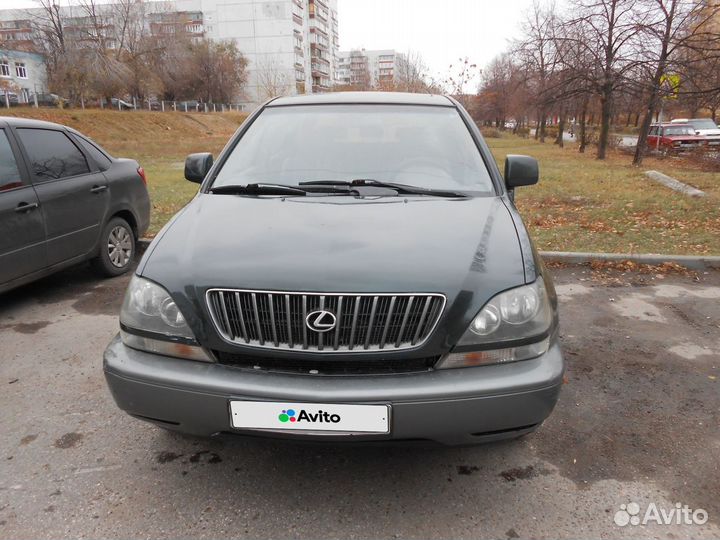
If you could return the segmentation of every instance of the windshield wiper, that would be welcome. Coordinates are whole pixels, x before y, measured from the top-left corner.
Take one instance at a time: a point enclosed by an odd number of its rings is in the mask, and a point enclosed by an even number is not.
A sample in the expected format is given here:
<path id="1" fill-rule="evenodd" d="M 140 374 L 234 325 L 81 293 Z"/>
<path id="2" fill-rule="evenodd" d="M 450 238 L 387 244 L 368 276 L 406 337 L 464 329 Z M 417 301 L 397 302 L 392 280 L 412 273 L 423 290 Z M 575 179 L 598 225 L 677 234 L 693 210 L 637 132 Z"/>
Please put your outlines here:
<path id="1" fill-rule="evenodd" d="M 350 187 L 335 187 L 331 185 L 319 185 L 303 187 L 283 184 L 265 183 L 251 183 L 246 185 L 235 184 L 211 187 L 209 191 L 215 194 L 267 195 L 284 195 L 305 196 L 309 194 L 322 193 L 353 195 L 355 194 Z"/>
<path id="2" fill-rule="evenodd" d="M 449 190 L 433 189 L 428 189 L 410 185 L 388 182 L 384 182 L 372 179 L 355 179 L 351 181 L 339 181 L 331 180 L 309 181 L 300 182 L 298 186 L 346 186 L 351 187 L 367 186 L 388 188 L 396 191 L 400 194 L 421 195 L 456 198 L 461 197 L 466 199 L 467 195 L 463 193 Z"/>
<path id="3" fill-rule="evenodd" d="M 276 184 L 252 183 L 245 185 L 229 185 L 215 186 L 211 187 L 209 191 L 214 194 L 230 194 L 253 195 L 284 195 L 305 196 L 308 190 L 286 185 Z"/>

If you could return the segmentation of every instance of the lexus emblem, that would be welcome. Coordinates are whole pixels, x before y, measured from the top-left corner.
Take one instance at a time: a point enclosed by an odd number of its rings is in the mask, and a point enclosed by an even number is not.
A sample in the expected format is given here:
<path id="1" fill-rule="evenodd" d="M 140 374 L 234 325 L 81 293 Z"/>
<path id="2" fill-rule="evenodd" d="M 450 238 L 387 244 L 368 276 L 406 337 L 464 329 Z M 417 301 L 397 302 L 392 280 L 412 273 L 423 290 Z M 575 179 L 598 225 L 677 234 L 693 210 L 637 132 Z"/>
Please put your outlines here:
<path id="1" fill-rule="evenodd" d="M 336 327 L 337 321 L 335 314 L 326 310 L 317 310 L 308 314 L 306 318 L 306 325 L 309 329 L 319 333 L 327 332 L 332 330 Z"/>

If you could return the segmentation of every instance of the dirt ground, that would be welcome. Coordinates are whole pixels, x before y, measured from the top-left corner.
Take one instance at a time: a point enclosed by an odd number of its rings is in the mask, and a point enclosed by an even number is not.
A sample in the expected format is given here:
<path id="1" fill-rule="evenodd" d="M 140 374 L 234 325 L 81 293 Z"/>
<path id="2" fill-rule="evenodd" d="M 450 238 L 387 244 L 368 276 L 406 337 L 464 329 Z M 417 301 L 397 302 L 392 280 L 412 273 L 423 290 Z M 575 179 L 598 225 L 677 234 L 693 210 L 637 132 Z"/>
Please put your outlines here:
<path id="1" fill-rule="evenodd" d="M 720 273 L 664 274 L 592 270 L 586 267 L 554 268 L 561 309 L 562 340 L 568 366 L 565 385 L 556 410 L 538 432 L 521 440 L 469 448 L 359 447 L 303 445 L 261 441 L 192 439 L 170 434 L 129 417 L 116 408 L 106 388 L 101 367 L 102 350 L 118 330 L 117 315 L 128 277 L 99 282 L 86 268 L 72 269 L 0 297 L 0 538 L 100 537 L 399 538 L 559 537 L 628 538 L 712 538 L 720 534 Z M 705 525 L 616 525 L 614 517 L 632 501 L 644 511 L 652 503 L 668 511 L 677 503 L 708 512 Z"/>

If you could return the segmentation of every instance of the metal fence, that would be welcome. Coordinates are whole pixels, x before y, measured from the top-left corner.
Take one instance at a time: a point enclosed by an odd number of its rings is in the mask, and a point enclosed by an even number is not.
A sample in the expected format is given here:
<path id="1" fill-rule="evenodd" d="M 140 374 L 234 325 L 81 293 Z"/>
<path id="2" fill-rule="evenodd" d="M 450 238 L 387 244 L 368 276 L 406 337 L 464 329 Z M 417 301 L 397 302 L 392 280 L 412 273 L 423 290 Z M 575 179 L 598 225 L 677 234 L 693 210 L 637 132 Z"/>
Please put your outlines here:
<path id="1" fill-rule="evenodd" d="M 104 99 L 96 100 L 82 101 L 78 104 L 69 104 L 67 100 L 56 97 L 51 98 L 49 94 L 40 95 L 34 94 L 22 99 L 14 93 L 0 94 L 0 105 L 7 108 L 22 107 L 46 107 L 92 109 L 109 109 L 123 111 L 135 111 L 140 110 L 162 112 L 191 112 L 214 113 L 234 111 L 241 112 L 248 110 L 248 105 L 239 103 L 214 103 L 200 102 L 196 100 L 175 101 L 165 100 L 147 100 L 141 101 L 136 99 L 128 100 L 113 98 L 109 100 Z"/>

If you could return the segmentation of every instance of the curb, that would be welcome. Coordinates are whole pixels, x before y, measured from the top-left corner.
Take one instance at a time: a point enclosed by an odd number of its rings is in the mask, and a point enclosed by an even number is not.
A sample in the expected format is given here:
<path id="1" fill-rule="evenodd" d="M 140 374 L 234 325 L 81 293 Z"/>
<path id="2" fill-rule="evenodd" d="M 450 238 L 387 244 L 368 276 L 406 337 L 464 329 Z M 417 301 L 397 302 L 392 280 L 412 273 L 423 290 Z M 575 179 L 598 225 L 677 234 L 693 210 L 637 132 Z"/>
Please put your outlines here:
<path id="1" fill-rule="evenodd" d="M 588 264 L 594 261 L 631 261 L 639 264 L 654 265 L 660 265 L 664 263 L 674 263 L 695 270 L 720 269 L 720 256 L 695 256 L 652 254 L 626 254 L 602 253 L 565 252 L 541 251 L 540 254 L 546 262 L 560 262 L 570 264 Z"/>
<path id="2" fill-rule="evenodd" d="M 646 176 L 655 182 L 690 197 L 705 197 L 706 193 L 676 179 L 654 170 L 645 171 Z"/>
<path id="3" fill-rule="evenodd" d="M 136 245 L 136 250 L 138 254 L 142 254 L 145 252 L 152 240 L 144 238 L 141 238 L 137 240 Z"/>
<path id="4" fill-rule="evenodd" d="M 559 262 L 569 264 L 589 264 L 593 261 L 631 261 L 639 264 L 654 265 L 660 265 L 664 263 L 674 263 L 695 270 L 720 269 L 720 256 L 696 256 L 649 254 L 625 254 L 603 253 L 571 252 L 540 251 L 540 255 L 547 262 Z M 151 241 L 147 239 L 140 239 L 137 244 L 139 253 L 144 253 Z"/>

